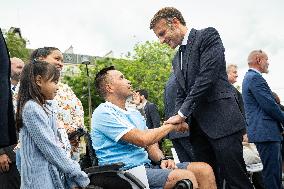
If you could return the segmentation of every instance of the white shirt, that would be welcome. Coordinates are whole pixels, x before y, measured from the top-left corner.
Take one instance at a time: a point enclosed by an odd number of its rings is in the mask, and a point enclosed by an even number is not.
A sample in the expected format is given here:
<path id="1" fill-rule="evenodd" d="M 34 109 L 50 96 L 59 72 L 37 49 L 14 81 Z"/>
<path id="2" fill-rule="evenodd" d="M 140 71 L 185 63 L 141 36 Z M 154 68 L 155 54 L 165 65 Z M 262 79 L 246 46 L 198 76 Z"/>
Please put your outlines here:
<path id="1" fill-rule="evenodd" d="M 261 75 L 263 74 L 258 70 L 254 68 L 249 68 L 249 70 L 253 70 Z"/>
<path id="2" fill-rule="evenodd" d="M 186 34 L 185 34 L 182 42 L 181 45 L 187 45 L 187 42 L 189 34 L 191 30 L 191 28 L 189 29 L 188 27 Z"/>

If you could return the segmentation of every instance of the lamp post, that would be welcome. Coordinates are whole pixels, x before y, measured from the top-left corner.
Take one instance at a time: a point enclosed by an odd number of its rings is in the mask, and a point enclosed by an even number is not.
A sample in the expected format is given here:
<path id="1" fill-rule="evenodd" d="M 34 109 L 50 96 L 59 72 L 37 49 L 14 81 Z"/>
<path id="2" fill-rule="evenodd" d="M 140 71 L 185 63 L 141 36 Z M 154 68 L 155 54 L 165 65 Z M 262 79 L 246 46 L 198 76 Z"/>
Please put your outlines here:
<path id="1" fill-rule="evenodd" d="M 89 74 L 88 65 L 90 65 L 91 62 L 90 62 L 88 58 L 84 56 L 83 58 L 82 56 L 82 65 L 83 63 L 86 67 L 86 71 L 88 79 L 88 102 L 89 118 L 89 123 L 90 125 L 89 125 L 91 128 L 91 123 L 92 109 L 91 97 L 90 84 L 90 78 Z"/>

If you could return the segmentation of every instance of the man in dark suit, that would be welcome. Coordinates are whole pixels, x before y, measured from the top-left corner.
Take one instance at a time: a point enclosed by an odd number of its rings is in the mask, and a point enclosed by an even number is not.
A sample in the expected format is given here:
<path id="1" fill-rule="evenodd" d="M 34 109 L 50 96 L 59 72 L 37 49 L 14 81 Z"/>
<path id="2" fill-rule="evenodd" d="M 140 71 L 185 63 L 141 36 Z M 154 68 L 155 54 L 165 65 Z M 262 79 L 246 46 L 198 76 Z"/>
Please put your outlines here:
<path id="1" fill-rule="evenodd" d="M 228 79 L 229 83 L 233 84 L 232 85 L 236 83 L 237 81 L 238 76 L 237 69 L 238 68 L 237 65 L 233 64 L 229 64 L 226 69 L 227 75 L 228 75 Z M 238 100 L 239 108 L 240 106 L 241 111 L 243 114 L 244 116 L 244 108 L 242 96 L 240 92 L 239 92 L 237 88 L 235 88 L 236 95 Z"/>
<path id="2" fill-rule="evenodd" d="M 13 108 L 11 92 L 10 75 L 10 61 L 9 57 L 8 52 L 4 38 L 0 28 L 0 92 L 0 134 L 0 189 L 15 189 L 20 188 L 20 176 L 16 167 L 15 160 L 15 154 L 13 150 L 17 142 L 16 132 L 15 125 Z"/>
<path id="3" fill-rule="evenodd" d="M 190 162 L 194 161 L 194 156 L 190 142 L 190 140 L 189 135 L 190 135 L 189 131 L 183 132 L 184 133 L 178 132 L 173 132 L 175 131 L 168 133 L 168 138 L 171 139 L 173 146 L 175 149 L 178 156 L 180 162 Z M 165 109 L 164 110 L 165 116 L 165 120 L 169 118 L 174 115 L 175 111 L 175 104 L 177 93 L 177 83 L 176 78 L 173 72 L 171 72 L 170 76 L 166 84 L 164 92 L 164 105 Z"/>
<path id="4" fill-rule="evenodd" d="M 176 104 L 176 110 L 177 114 L 168 119 L 166 123 L 180 123 L 187 120 L 190 125 L 191 133 L 191 141 L 194 151 L 195 156 L 198 161 L 203 161 L 207 162 L 212 166 L 219 181 L 219 188 L 223 177 L 226 181 L 228 188 L 243 188 L 241 189 L 253 188 L 246 174 L 245 164 L 243 159 L 242 142 L 242 134 L 245 127 L 245 121 L 240 110 L 234 94 L 235 92 L 233 86 L 228 82 L 223 44 L 217 31 L 213 28 L 207 28 L 202 30 L 188 29 L 184 19 L 179 11 L 172 7 L 167 7 L 160 10 L 156 13 L 151 21 L 150 27 L 159 39 L 161 43 L 166 43 L 172 48 L 181 47 L 174 57 L 173 64 L 174 73 L 178 82 L 178 90 Z"/>
<path id="5" fill-rule="evenodd" d="M 265 185 L 267 189 L 281 189 L 281 179 L 282 175 L 281 164 L 282 161 L 281 156 L 281 144 L 283 128 L 281 126 L 284 122 L 284 114 L 276 102 L 271 90 L 266 81 L 262 76 L 262 73 L 268 73 L 268 57 L 266 53 L 261 50 L 253 50 L 248 57 L 248 61 L 249 69 L 244 78 L 242 88 L 242 92 L 245 108 L 246 118 L 248 125 L 247 130 L 249 142 L 253 142 L 256 146 L 263 164 L 263 176 Z"/>
<path id="6" fill-rule="evenodd" d="M 153 103 L 148 101 L 148 92 L 144 89 L 140 89 L 142 90 L 138 90 L 135 92 L 139 93 L 140 97 L 140 102 L 143 109 L 145 113 L 146 120 L 146 124 L 149 130 L 150 129 L 156 128 L 160 127 L 160 117 L 157 106 Z"/>

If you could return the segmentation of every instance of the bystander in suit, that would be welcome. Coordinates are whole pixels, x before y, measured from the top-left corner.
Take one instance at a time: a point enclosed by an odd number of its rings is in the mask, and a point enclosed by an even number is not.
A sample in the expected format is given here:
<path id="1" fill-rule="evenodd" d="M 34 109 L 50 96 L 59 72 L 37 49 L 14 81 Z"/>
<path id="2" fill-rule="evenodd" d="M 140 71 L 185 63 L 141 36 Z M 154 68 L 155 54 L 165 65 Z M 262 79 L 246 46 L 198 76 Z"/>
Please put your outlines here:
<path id="1" fill-rule="evenodd" d="M 200 30 L 188 27 L 181 13 L 175 8 L 171 7 L 167 7 L 159 10 L 151 20 L 150 27 L 159 39 L 161 43 L 165 43 L 174 49 L 179 46 L 179 50 L 174 57 L 173 62 L 174 73 L 177 79 L 178 86 L 176 104 L 176 114 L 168 119 L 165 123 L 181 123 L 187 120 L 190 126 L 191 135 L 190 138 L 197 161 L 204 161 L 210 164 L 214 168 L 215 174 L 219 180 L 218 184 L 220 188 L 224 177 L 229 188 L 239 188 L 246 189 L 253 188 L 246 174 L 245 163 L 243 159 L 242 140 L 243 129 L 245 128 L 245 122 L 234 95 L 234 89 L 228 81 L 226 70 L 226 66 L 223 43 L 216 29 L 211 27 Z"/>
<path id="2" fill-rule="evenodd" d="M 247 130 L 249 142 L 253 142 L 256 146 L 263 164 L 263 175 L 265 187 L 268 189 L 281 189 L 281 177 L 282 173 L 281 166 L 282 161 L 281 154 L 281 146 L 282 136 L 281 134 L 283 130 L 281 126 L 284 122 L 284 114 L 276 102 L 271 90 L 265 79 L 263 78 L 262 73 L 268 73 L 268 66 L 269 66 L 267 54 L 261 50 L 253 50 L 248 57 L 248 63 L 249 69 L 244 78 L 242 86 L 242 91 L 247 123 Z"/>
<path id="3" fill-rule="evenodd" d="M 238 69 L 237 65 L 233 64 L 229 64 L 227 67 L 226 71 L 228 76 L 228 80 L 232 85 L 236 83 L 237 82 L 238 74 L 237 69 Z M 243 114 L 244 112 L 244 106 L 242 96 L 238 89 L 236 87 L 235 89 L 236 95 L 239 106 L 240 109 Z"/>
<path id="4" fill-rule="evenodd" d="M 160 127 L 160 117 L 157 106 L 153 103 L 149 101 L 148 100 L 148 93 L 145 89 L 141 89 L 136 91 L 140 97 L 140 106 L 142 106 L 146 120 L 146 124 L 149 130 L 155 128 Z"/>
<path id="5" fill-rule="evenodd" d="M 14 93 L 17 85 L 19 82 L 22 70 L 24 66 L 24 62 L 19 58 L 14 57 L 10 59 L 11 63 L 11 87 L 12 93 Z"/>

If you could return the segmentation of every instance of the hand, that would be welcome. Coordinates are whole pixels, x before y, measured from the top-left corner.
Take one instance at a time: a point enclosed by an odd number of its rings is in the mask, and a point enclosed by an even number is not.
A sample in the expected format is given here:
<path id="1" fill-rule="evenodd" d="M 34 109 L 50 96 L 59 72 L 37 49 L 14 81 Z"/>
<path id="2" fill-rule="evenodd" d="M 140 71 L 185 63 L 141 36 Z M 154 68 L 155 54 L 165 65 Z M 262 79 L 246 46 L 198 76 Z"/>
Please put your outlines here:
<path id="1" fill-rule="evenodd" d="M 161 163 L 160 168 L 163 169 L 176 169 L 177 167 L 174 161 L 170 159 L 166 160 L 162 160 Z"/>
<path id="2" fill-rule="evenodd" d="M 1 173 L 9 171 L 9 163 L 11 163 L 11 161 L 7 155 L 6 154 L 2 154 L 1 156 L 0 154 L 0 171 Z"/>
<path id="3" fill-rule="evenodd" d="M 176 124 L 181 123 L 185 121 L 185 119 L 181 117 L 181 116 L 177 114 L 177 115 L 171 117 L 167 120 L 164 122 L 167 124 Z"/>
<path id="4" fill-rule="evenodd" d="M 78 137 L 75 138 L 69 141 L 71 146 L 77 149 L 79 146 L 80 141 Z"/>
<path id="5" fill-rule="evenodd" d="M 180 132 L 184 132 L 189 130 L 189 125 L 185 122 L 183 122 L 175 125 L 176 127 L 175 126 L 175 131 Z"/>
<path id="6" fill-rule="evenodd" d="M 244 143 L 248 143 L 248 138 L 247 134 L 244 134 L 243 137 L 243 141 Z"/>
<path id="7" fill-rule="evenodd" d="M 136 105 L 139 105 L 141 100 L 140 98 L 140 94 L 136 92 L 133 92 L 133 97 L 132 95 L 133 98 L 132 103 Z"/>

